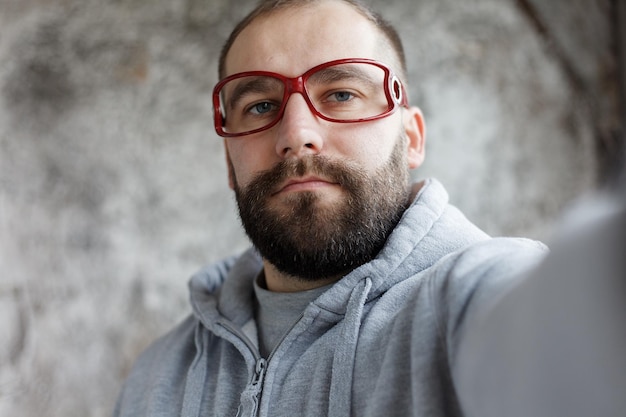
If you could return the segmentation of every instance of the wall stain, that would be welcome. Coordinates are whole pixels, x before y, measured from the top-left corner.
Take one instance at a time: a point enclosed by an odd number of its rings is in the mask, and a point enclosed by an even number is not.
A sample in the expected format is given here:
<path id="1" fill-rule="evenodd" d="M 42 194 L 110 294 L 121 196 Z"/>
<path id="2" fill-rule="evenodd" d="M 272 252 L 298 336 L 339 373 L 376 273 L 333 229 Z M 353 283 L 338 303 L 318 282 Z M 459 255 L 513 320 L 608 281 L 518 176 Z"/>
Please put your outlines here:
<path id="1" fill-rule="evenodd" d="M 19 119 L 26 118 L 31 121 L 56 119 L 61 115 L 73 107 L 76 100 L 75 88 L 71 80 L 71 67 L 64 52 L 63 43 L 61 37 L 63 22 L 56 19 L 51 21 L 42 22 L 32 34 L 28 32 L 21 36 L 13 46 L 14 66 L 11 72 L 7 76 L 2 87 L 2 93 L 8 105 L 8 109 Z"/>

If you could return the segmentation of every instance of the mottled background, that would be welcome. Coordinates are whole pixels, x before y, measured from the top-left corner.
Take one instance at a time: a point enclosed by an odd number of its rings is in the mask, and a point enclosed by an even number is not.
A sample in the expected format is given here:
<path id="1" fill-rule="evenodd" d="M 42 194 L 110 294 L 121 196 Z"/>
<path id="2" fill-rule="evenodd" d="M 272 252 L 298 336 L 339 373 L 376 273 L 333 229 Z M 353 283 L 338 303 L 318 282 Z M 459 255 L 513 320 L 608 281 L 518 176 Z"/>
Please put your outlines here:
<path id="1" fill-rule="evenodd" d="M 138 352 L 188 313 L 186 286 L 188 277 L 202 265 L 244 249 L 248 244 L 240 228 L 233 197 L 228 189 L 222 144 L 212 130 L 210 92 L 216 80 L 216 56 L 232 25 L 250 9 L 252 1 L 197 0 L 0 0 L 0 416 L 96 417 L 109 415 L 122 381 Z M 408 54 L 412 102 L 423 109 L 428 125 L 427 162 L 414 178 L 436 176 L 448 187 L 452 199 L 474 222 L 494 235 L 524 235 L 548 240 L 558 214 L 573 200 L 611 175 L 621 136 L 619 87 L 617 0 L 369 0 L 401 31 Z"/>

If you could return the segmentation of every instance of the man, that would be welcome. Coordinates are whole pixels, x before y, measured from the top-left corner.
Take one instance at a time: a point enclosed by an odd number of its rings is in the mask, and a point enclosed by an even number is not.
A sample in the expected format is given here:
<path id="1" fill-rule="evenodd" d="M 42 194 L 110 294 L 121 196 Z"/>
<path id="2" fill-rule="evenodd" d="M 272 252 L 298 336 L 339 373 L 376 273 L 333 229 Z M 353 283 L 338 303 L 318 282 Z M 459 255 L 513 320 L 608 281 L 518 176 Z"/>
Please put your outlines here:
<path id="1" fill-rule="evenodd" d="M 404 55 L 396 32 L 384 21 L 361 5 L 344 0 L 277 0 L 261 3 L 232 33 L 223 50 L 214 98 L 216 131 L 224 138 L 230 185 L 235 192 L 242 222 L 255 248 L 240 256 L 207 268 L 193 277 L 190 285 L 193 315 L 147 350 L 137 362 L 118 401 L 115 416 L 402 416 L 406 415 L 453 416 L 463 414 L 455 389 L 455 363 L 470 319 L 515 281 L 515 276 L 536 263 L 546 250 L 542 244 L 521 239 L 492 239 L 469 222 L 458 210 L 448 204 L 444 187 L 433 179 L 409 185 L 409 169 L 418 168 L 424 159 L 425 128 L 421 111 L 407 104 Z"/>

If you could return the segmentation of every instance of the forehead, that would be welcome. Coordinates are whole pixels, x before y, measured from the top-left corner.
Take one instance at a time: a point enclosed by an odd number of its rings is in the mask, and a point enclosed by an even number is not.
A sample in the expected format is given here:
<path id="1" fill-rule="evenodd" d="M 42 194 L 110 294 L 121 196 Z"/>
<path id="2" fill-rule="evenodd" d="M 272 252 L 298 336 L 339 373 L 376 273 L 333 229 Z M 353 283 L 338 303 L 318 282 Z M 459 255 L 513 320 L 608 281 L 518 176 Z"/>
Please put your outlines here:
<path id="1" fill-rule="evenodd" d="M 263 70 L 276 72 L 289 76 L 296 76 L 319 64 L 340 58 L 371 58 L 391 63 L 391 49 L 378 29 L 365 17 L 350 5 L 338 1 L 326 0 L 307 5 L 282 9 L 256 19 L 240 33 L 228 53 L 225 63 L 226 75 L 246 71 Z"/>

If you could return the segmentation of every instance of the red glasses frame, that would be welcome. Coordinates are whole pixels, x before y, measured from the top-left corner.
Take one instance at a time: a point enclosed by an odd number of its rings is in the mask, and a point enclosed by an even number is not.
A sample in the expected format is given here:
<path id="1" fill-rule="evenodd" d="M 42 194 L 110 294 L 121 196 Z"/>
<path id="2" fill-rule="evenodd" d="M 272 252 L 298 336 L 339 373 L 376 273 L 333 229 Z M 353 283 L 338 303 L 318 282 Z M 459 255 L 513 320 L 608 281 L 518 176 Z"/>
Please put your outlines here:
<path id="1" fill-rule="evenodd" d="M 388 116 L 395 112 L 399 106 L 408 108 L 408 102 L 405 87 L 400 80 L 386 64 L 372 59 L 356 58 L 347 58 L 330 61 L 313 67 L 300 76 L 291 78 L 278 73 L 263 71 L 249 71 L 234 74 L 225 78 L 216 84 L 213 90 L 214 123 L 216 132 L 220 137 L 235 137 L 249 135 L 267 130 L 275 126 L 282 119 L 289 97 L 295 93 L 300 93 L 304 98 L 311 112 L 318 117 L 324 120 L 337 123 L 356 123 L 377 120 Z M 322 69 L 339 64 L 348 64 L 350 63 L 367 63 L 378 67 L 384 71 L 385 75 L 384 89 L 388 104 L 388 108 L 383 113 L 362 119 L 348 120 L 333 119 L 320 113 L 315 107 L 311 101 L 306 90 L 305 85 L 309 77 L 314 73 Z M 270 76 L 281 80 L 285 87 L 284 94 L 278 114 L 275 120 L 263 127 L 240 133 L 232 133 L 224 131 L 224 125 L 225 119 L 220 106 L 220 92 L 224 85 L 230 81 L 249 76 Z"/>

